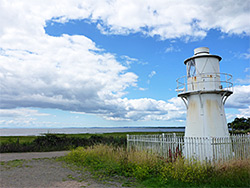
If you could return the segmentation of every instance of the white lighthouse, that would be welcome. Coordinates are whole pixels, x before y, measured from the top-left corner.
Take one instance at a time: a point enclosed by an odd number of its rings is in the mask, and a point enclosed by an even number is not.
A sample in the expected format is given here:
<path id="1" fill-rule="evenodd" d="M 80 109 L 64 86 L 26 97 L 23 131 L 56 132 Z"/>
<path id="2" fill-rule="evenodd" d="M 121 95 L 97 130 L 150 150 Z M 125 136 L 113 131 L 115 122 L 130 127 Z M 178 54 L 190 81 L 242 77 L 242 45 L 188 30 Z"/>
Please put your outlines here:
<path id="1" fill-rule="evenodd" d="M 209 48 L 203 47 L 194 49 L 194 56 L 191 57 L 185 60 L 184 63 L 187 69 L 187 75 L 178 79 L 177 82 L 177 87 L 178 97 L 181 97 L 185 104 L 187 108 L 187 117 L 186 122 L 185 137 L 225 137 L 229 136 L 226 119 L 225 115 L 224 106 L 226 100 L 232 93 L 232 75 L 224 73 L 220 73 L 219 63 L 222 58 L 217 55 L 213 55 L 209 53 Z"/>

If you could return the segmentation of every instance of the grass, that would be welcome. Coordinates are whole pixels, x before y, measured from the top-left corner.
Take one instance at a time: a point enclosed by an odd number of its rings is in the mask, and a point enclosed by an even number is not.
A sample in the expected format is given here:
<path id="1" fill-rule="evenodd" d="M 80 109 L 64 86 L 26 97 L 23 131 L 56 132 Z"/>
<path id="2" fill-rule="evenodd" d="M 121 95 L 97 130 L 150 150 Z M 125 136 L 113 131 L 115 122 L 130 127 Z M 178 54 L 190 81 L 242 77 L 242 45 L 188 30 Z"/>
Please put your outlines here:
<path id="1" fill-rule="evenodd" d="M 63 159 L 70 164 L 74 164 L 78 166 L 87 168 L 98 177 L 102 177 L 123 176 L 131 178 L 135 178 L 140 183 L 141 187 L 250 187 L 250 160 L 244 160 L 232 161 L 214 166 L 196 161 L 192 162 L 187 161 L 180 157 L 171 162 L 156 155 L 143 151 L 128 151 L 124 148 L 120 147 L 116 147 L 100 144 L 102 145 L 97 145 L 86 148 L 80 147 L 75 149 Z"/>
<path id="2" fill-rule="evenodd" d="M 0 144 L 7 143 L 16 142 L 18 141 L 20 143 L 27 143 L 31 142 L 37 138 L 36 136 L 0 136 Z"/>
<path id="3" fill-rule="evenodd" d="M 14 160 L 10 161 L 4 162 L 2 160 L 1 164 L 1 168 L 9 169 L 13 168 L 18 167 L 18 168 L 23 167 L 24 163 L 24 160 Z"/>
<path id="4" fill-rule="evenodd" d="M 111 136 L 116 137 L 122 137 L 126 138 L 127 133 L 128 134 L 135 135 L 139 135 L 156 134 L 160 134 L 164 132 L 120 132 L 118 133 L 110 133 L 92 134 L 87 133 L 79 134 L 52 134 L 60 137 L 64 137 L 73 138 L 71 137 L 80 138 L 88 138 L 92 136 L 100 136 L 107 137 Z M 19 143 L 25 143 L 34 141 L 38 136 L 0 136 L 0 145 L 1 143 L 12 142 L 16 142 L 18 139 L 19 141 Z M 170 134 L 173 132 L 167 132 Z M 183 133 L 182 133 L 183 135 L 185 134 Z M 48 134 L 43 134 L 46 135 Z M 41 136 L 43 136 L 42 134 Z"/>
<path id="5" fill-rule="evenodd" d="M 3 143 L 0 144 L 0 151 L 1 153 L 6 152 L 18 152 L 49 151 L 56 151 L 69 150 L 76 147 L 81 146 L 85 147 L 94 145 L 99 143 L 110 144 L 120 146 L 125 146 L 126 144 L 126 138 L 124 137 L 103 136 L 99 135 L 94 135 L 86 137 L 71 137 L 67 135 L 66 135 L 45 134 L 47 135 L 37 137 L 31 142 L 24 142 L 20 143 L 20 140 L 7 142 Z"/>

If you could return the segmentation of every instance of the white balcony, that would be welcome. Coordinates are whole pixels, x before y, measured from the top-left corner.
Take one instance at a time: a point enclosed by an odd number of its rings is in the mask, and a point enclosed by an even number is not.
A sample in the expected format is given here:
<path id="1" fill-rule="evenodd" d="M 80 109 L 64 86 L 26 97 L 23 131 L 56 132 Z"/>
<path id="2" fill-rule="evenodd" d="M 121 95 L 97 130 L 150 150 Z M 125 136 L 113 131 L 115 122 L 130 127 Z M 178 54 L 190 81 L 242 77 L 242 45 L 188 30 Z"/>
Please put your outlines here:
<path id="1" fill-rule="evenodd" d="M 176 92 L 181 93 L 191 92 L 206 91 L 227 91 L 232 92 L 233 90 L 232 76 L 231 74 L 223 73 L 203 73 L 196 76 L 192 77 L 183 76 L 177 79 L 177 85 Z"/>

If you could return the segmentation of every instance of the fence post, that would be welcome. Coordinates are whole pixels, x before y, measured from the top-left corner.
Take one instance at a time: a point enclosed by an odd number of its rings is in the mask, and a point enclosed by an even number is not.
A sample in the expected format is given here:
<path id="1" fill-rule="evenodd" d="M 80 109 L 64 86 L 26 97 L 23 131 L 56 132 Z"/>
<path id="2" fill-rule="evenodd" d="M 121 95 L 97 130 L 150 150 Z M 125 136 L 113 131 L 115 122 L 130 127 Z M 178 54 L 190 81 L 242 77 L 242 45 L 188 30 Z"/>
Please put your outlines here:
<path id="1" fill-rule="evenodd" d="M 162 133 L 161 146 L 162 144 L 161 148 L 161 152 L 162 150 L 161 155 L 162 156 L 164 156 L 164 146 L 165 148 L 164 143 L 164 139 L 165 135 L 166 134 Z"/>
<path id="2" fill-rule="evenodd" d="M 170 149 L 174 156 L 175 152 L 177 152 L 176 147 L 181 148 L 182 153 L 185 157 L 190 159 L 195 158 L 202 161 L 206 160 L 214 164 L 220 161 L 227 161 L 231 159 L 250 159 L 250 137 L 243 135 L 235 135 L 228 137 L 180 137 L 173 134 L 166 134 L 162 133 L 157 135 L 131 135 L 127 134 L 127 150 L 130 151 L 133 147 L 137 150 L 151 150 L 151 152 L 155 152 L 164 157 L 169 157 L 167 156 Z"/>
<path id="3" fill-rule="evenodd" d="M 129 134 L 127 134 L 127 151 L 129 151 Z"/>

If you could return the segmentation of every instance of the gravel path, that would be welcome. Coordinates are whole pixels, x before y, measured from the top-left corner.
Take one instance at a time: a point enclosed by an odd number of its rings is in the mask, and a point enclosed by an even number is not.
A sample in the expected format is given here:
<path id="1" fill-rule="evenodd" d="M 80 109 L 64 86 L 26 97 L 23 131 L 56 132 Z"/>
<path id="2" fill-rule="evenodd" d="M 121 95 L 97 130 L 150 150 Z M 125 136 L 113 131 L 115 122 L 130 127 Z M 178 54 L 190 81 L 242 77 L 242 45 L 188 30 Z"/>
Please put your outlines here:
<path id="1" fill-rule="evenodd" d="M 35 152 L 19 153 L 1 153 L 0 156 L 0 161 L 9 161 L 23 159 L 28 160 L 36 158 L 50 158 L 63 156 L 69 153 L 71 151 L 58 151 L 54 152 Z"/>
<path id="2" fill-rule="evenodd" d="M 56 157 L 61 156 L 67 154 L 67 152 L 56 152 L 34 153 L 16 153 L 0 154 L 1 158 L 0 179 L 0 187 L 3 188 L 52 188 L 56 187 L 67 188 L 75 188 L 82 187 L 97 188 L 118 187 L 122 187 L 122 183 L 118 181 L 109 181 L 105 180 L 103 181 L 99 181 L 93 178 L 89 172 L 83 170 L 78 169 L 75 167 L 69 166 L 64 162 L 56 160 L 55 156 Z"/>

